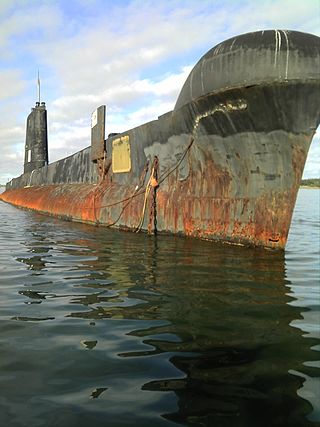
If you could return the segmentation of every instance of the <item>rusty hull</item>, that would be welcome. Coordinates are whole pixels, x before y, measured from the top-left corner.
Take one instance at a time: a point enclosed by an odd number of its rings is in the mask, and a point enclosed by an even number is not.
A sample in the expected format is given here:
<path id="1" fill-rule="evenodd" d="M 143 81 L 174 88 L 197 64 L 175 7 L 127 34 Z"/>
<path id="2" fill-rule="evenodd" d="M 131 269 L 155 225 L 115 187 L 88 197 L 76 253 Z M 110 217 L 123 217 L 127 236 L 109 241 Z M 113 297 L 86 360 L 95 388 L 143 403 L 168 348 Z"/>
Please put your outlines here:
<path id="1" fill-rule="evenodd" d="M 171 233 L 232 243 L 281 249 L 285 247 L 295 202 L 309 147 L 320 120 L 319 37 L 296 32 L 275 30 L 247 34 L 233 38 L 213 48 L 195 66 L 181 91 L 174 109 L 155 120 L 107 139 L 103 164 L 91 163 L 90 147 L 74 155 L 12 180 L 0 198 L 15 205 L 58 217 L 87 223 L 132 230 Z M 116 173 L 111 165 L 113 141 L 123 137 L 130 145 L 130 170 L 125 173 Z M 150 186 L 157 180 L 159 187 Z"/>
<path id="2" fill-rule="evenodd" d="M 292 185 L 289 189 L 273 188 L 273 181 L 280 178 L 271 177 L 258 167 L 250 170 L 249 175 L 238 176 L 235 184 L 234 170 L 230 168 L 223 168 L 205 156 L 199 160 L 199 145 L 195 140 L 187 153 L 185 160 L 189 165 L 189 173 L 187 178 L 179 180 L 179 167 L 173 172 L 159 185 L 156 195 L 156 205 L 157 209 L 156 222 L 158 232 L 172 233 L 212 240 L 218 240 L 232 243 L 282 249 L 285 247 L 293 210 L 307 151 L 294 145 L 291 155 L 293 178 Z M 136 231 L 142 216 L 146 185 L 135 192 L 136 182 L 129 186 L 120 185 L 109 178 L 98 184 L 61 184 L 14 189 L 1 195 L 2 200 L 23 207 L 64 219 L 105 226 L 112 226 Z M 151 228 L 154 232 L 154 218 L 150 218 L 153 202 L 152 194 L 148 195 L 145 215 L 141 228 L 146 231 L 152 221 Z M 258 177 L 267 184 L 257 197 L 252 197 L 253 189 L 250 193 L 250 179 Z M 248 163 L 248 157 L 243 160 L 244 165 Z M 304 145 L 308 147 L 308 141 L 304 141 Z M 237 189 L 240 185 L 241 193 Z"/>

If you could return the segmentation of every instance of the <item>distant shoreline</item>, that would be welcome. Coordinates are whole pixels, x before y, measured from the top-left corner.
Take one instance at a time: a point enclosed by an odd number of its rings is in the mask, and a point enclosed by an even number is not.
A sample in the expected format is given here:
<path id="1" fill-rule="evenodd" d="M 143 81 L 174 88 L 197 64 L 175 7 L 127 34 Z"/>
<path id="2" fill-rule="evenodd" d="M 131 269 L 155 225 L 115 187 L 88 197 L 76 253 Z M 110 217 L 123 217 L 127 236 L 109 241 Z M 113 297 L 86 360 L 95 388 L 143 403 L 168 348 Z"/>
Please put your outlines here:
<path id="1" fill-rule="evenodd" d="M 308 179 L 302 179 L 300 184 L 300 188 L 315 188 L 319 189 L 320 187 L 320 178 L 312 178 Z"/>

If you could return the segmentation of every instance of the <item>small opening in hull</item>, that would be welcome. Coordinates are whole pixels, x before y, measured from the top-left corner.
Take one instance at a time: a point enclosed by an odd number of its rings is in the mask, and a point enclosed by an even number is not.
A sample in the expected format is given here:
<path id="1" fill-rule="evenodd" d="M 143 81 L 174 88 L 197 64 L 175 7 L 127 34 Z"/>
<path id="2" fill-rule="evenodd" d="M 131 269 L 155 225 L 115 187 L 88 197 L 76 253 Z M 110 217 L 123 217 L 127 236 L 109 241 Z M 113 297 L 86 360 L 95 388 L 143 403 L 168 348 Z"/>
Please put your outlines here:
<path id="1" fill-rule="evenodd" d="M 280 239 L 278 238 L 269 238 L 269 241 L 275 243 L 279 242 Z"/>

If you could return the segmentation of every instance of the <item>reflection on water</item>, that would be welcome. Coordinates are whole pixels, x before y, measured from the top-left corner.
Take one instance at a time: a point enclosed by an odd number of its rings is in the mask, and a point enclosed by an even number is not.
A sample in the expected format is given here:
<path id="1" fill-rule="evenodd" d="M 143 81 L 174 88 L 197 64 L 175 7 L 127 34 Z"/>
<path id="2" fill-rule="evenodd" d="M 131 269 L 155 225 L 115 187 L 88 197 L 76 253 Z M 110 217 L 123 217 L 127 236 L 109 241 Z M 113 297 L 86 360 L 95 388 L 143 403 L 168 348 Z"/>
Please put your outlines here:
<path id="1" fill-rule="evenodd" d="M 290 282 L 290 295 L 294 298 L 290 305 L 300 308 L 300 317 L 295 318 L 290 325 L 295 328 L 311 343 L 312 339 L 316 341 L 315 345 L 310 344 L 312 355 L 316 354 L 318 356 L 304 359 L 302 368 L 296 370 L 291 368 L 290 373 L 302 379 L 302 386 L 297 390 L 298 395 L 312 404 L 313 410 L 308 416 L 309 420 L 320 423 L 320 360 L 319 356 L 320 346 L 320 229 L 319 225 L 320 213 L 320 190 L 300 190 L 290 234 L 288 247 L 286 253 L 286 274 Z"/>
<path id="2" fill-rule="evenodd" d="M 320 420 L 318 399 L 319 387 L 319 266 L 317 190 L 305 190 L 300 193 L 286 254 L 165 236 L 151 237 L 62 222 L 20 210 L 1 203 L 0 303 L 0 412 L 4 425 L 19 426 L 164 426 L 315 426 Z"/>

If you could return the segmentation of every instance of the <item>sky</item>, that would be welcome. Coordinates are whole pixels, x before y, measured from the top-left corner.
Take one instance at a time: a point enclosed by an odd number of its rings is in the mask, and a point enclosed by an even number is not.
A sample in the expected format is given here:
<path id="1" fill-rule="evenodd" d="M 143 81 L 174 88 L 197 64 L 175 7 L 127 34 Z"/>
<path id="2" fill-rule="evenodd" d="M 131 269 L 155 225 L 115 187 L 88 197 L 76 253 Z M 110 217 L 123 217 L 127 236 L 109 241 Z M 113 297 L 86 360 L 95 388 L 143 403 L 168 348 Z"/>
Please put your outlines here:
<path id="1" fill-rule="evenodd" d="M 285 29 L 302 31 L 320 35 L 320 0 L 156 0 L 0 0 L 0 183 L 5 184 L 8 180 L 21 174 L 23 170 L 26 118 L 38 98 L 37 76 L 39 69 L 41 85 L 41 101 L 45 101 L 48 112 L 49 161 L 53 162 L 90 145 L 90 121 L 92 112 L 100 105 L 107 104 L 106 133 L 121 132 L 149 121 L 173 109 L 179 92 L 190 71 L 203 54 L 220 42 L 238 34 L 265 29 Z M 320 177 L 320 130 L 319 128 L 310 148 L 303 178 Z"/>

